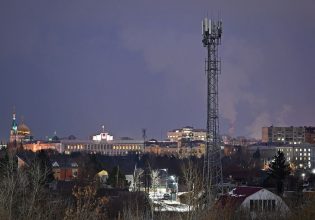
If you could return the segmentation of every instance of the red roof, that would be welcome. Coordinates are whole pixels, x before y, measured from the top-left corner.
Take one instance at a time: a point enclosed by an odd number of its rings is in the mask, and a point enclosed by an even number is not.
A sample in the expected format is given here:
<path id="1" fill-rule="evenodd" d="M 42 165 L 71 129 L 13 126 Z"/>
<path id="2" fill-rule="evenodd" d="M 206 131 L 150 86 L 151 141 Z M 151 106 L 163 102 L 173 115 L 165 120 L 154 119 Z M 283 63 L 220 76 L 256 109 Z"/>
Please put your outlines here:
<path id="1" fill-rule="evenodd" d="M 228 206 L 229 208 L 233 208 L 237 209 L 247 197 L 263 189 L 262 187 L 254 187 L 244 186 L 240 186 L 235 188 L 230 192 L 220 197 L 217 203 L 217 205 L 221 206 L 221 208 L 224 208 Z"/>
<path id="2" fill-rule="evenodd" d="M 237 196 L 244 196 L 245 198 L 261 190 L 262 189 L 264 188 L 260 187 L 254 187 L 244 186 L 240 186 L 235 188 L 228 194 L 232 196 L 234 195 Z"/>

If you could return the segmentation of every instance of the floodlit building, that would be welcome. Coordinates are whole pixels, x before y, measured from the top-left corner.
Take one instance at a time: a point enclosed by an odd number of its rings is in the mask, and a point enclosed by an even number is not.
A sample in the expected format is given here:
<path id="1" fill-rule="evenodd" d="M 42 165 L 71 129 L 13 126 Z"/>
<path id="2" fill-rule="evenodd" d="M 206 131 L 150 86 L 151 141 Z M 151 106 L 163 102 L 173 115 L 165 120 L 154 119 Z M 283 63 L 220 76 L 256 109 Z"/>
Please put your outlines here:
<path id="1" fill-rule="evenodd" d="M 177 142 L 183 140 L 181 139 L 198 140 L 205 141 L 206 139 L 206 130 L 204 129 L 196 129 L 192 127 L 188 126 L 187 126 L 180 129 L 175 129 L 171 131 L 167 132 L 167 137 L 170 141 Z"/>
<path id="2" fill-rule="evenodd" d="M 101 132 L 103 133 L 97 134 L 92 136 L 92 140 L 95 141 L 113 141 L 113 136 L 106 132 Z"/>
<path id="3" fill-rule="evenodd" d="M 276 147 L 276 149 L 284 153 L 285 156 L 287 161 L 292 165 L 290 166 L 296 169 L 313 170 L 315 167 L 315 145 L 306 144 L 304 145 L 296 145 L 280 146 Z"/>
<path id="4" fill-rule="evenodd" d="M 16 118 L 16 114 L 17 113 L 13 112 L 12 123 L 10 133 L 10 142 L 14 142 L 18 143 L 30 141 L 32 139 L 31 135 L 31 131 L 27 125 L 22 121 L 22 123 L 18 125 Z"/>
<path id="5" fill-rule="evenodd" d="M 283 152 L 287 162 L 290 164 L 291 168 L 309 171 L 313 170 L 315 167 L 315 144 L 263 144 L 259 145 L 253 145 L 248 147 L 249 154 L 252 155 L 258 149 L 260 153 L 260 159 L 264 161 L 268 165 L 273 159 L 273 158 L 277 153 L 279 151 Z"/>
<path id="6" fill-rule="evenodd" d="M 122 140 L 104 141 L 82 140 L 61 140 L 62 150 L 64 153 L 69 154 L 73 152 L 85 152 L 93 154 L 97 154 L 96 153 L 105 155 L 114 156 L 122 156 L 130 154 L 142 154 L 144 150 L 144 145 L 142 139 L 141 141 L 135 140 Z"/>
<path id="7" fill-rule="evenodd" d="M 292 127 L 277 127 L 272 126 L 268 127 L 263 127 L 262 130 L 262 142 L 267 143 L 272 143 L 270 142 L 276 143 L 297 144 L 306 143 L 315 144 L 315 127 L 309 127 L 305 126 L 297 127 L 290 126 Z"/>
<path id="8" fill-rule="evenodd" d="M 26 150 L 30 150 L 34 152 L 42 150 L 55 150 L 59 152 L 59 153 L 63 153 L 63 147 L 61 142 L 59 141 L 34 141 L 36 142 L 31 142 L 25 143 L 23 144 L 23 148 Z"/>

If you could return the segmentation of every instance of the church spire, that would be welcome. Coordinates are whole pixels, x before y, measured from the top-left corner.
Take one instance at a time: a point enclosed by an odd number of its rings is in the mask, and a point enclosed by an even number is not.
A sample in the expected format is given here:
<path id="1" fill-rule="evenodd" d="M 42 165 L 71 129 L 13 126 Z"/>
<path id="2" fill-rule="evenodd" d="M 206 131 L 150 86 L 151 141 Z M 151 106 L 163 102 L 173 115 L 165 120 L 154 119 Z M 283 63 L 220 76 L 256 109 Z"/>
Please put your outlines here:
<path id="1" fill-rule="evenodd" d="M 16 119 L 16 116 L 15 107 L 13 107 L 12 122 L 10 132 L 10 142 L 16 142 L 17 138 L 17 133 L 18 127 Z"/>
<path id="2" fill-rule="evenodd" d="M 11 129 L 14 134 L 18 133 L 17 132 L 17 123 L 16 118 L 15 107 L 13 111 L 12 125 Z"/>

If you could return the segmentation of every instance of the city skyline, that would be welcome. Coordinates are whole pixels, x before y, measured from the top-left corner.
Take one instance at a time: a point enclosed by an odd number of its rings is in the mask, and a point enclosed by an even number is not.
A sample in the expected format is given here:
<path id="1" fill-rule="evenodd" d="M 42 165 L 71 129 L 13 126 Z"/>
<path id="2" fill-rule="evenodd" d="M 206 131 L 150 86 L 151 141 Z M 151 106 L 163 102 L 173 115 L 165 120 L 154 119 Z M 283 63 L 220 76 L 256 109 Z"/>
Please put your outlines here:
<path id="1" fill-rule="evenodd" d="M 25 2 L 5 1 L 0 3 L 0 25 L 2 32 L 0 36 L 0 68 L 1 78 L 0 139 L 8 139 L 14 105 L 20 122 L 22 116 L 36 137 L 44 137 L 57 131 L 57 135 L 66 136 L 71 134 L 83 138 L 98 130 L 104 124 L 107 130 L 117 136 L 141 137 L 141 129 L 146 127 L 149 137 L 165 137 L 167 131 L 189 125 L 199 128 L 206 128 L 206 79 L 204 71 L 205 52 L 201 42 L 201 20 L 206 15 L 217 19 L 218 15 L 222 18 L 224 28 L 220 53 L 222 64 L 222 73 L 219 77 L 220 94 L 219 99 L 221 134 L 228 133 L 235 135 L 254 136 L 261 135 L 261 127 L 273 125 L 315 125 L 315 120 L 313 116 L 312 89 L 315 79 L 312 74 L 315 66 L 313 60 L 315 48 L 315 14 L 315 4 L 310 1 L 282 1 L 240 1 L 236 2 L 222 1 L 164 1 L 154 2 L 144 1 L 102 2 L 92 1 L 88 4 L 84 1 L 66 2 L 56 1 L 52 2 L 32 1 Z"/>

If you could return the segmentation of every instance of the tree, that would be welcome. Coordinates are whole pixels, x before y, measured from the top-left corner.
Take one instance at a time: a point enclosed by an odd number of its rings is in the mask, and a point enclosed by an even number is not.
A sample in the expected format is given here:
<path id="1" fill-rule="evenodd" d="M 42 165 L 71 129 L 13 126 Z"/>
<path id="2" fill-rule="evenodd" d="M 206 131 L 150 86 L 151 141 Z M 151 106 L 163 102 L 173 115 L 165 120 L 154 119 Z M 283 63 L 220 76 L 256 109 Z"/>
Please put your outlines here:
<path id="1" fill-rule="evenodd" d="M 111 172 L 110 172 L 107 180 L 107 184 L 110 185 L 115 188 L 125 188 L 129 186 L 128 181 L 127 181 L 125 176 L 121 171 L 119 168 L 119 166 L 115 166 Z"/>
<path id="2" fill-rule="evenodd" d="M 200 213 L 199 214 L 200 209 L 198 209 L 199 203 L 204 203 L 200 199 L 199 195 L 201 194 L 203 185 L 202 179 L 202 175 L 199 168 L 197 163 L 190 158 L 188 160 L 184 160 L 181 166 L 183 181 L 187 188 L 187 193 L 186 193 L 181 196 L 181 200 L 183 200 L 183 204 L 184 203 L 188 205 L 188 211 L 186 217 L 187 220 L 197 219 L 196 218 Z"/>
<path id="3" fill-rule="evenodd" d="M 151 172 L 151 176 L 152 184 L 151 184 L 154 194 L 155 197 L 157 189 L 159 186 L 159 180 L 160 182 L 159 177 L 159 170 L 152 170 Z"/>
<path id="4" fill-rule="evenodd" d="M 259 148 L 257 148 L 257 149 L 253 154 L 253 158 L 256 159 L 260 159 L 260 155 L 261 157 Z"/>
<path id="5" fill-rule="evenodd" d="M 35 162 L 35 164 L 38 164 L 40 170 L 43 177 L 42 181 L 42 184 L 46 184 L 52 182 L 54 179 L 53 171 L 52 170 L 52 166 L 48 156 L 44 150 L 40 150 L 36 155 Z"/>
<path id="6" fill-rule="evenodd" d="M 291 170 L 289 165 L 290 164 L 286 163 L 286 159 L 283 152 L 279 151 L 278 151 L 273 160 L 269 165 L 268 171 L 267 171 L 269 176 L 274 179 L 276 180 L 277 189 L 277 193 L 280 194 L 284 193 L 283 192 L 283 183 L 286 177 L 290 174 Z"/>
<path id="7" fill-rule="evenodd" d="M 106 219 L 107 215 L 107 205 L 109 201 L 110 200 L 106 197 L 97 197 L 97 192 L 95 188 L 89 185 L 85 187 L 74 187 L 73 191 L 73 195 L 75 200 L 73 206 L 66 209 L 66 213 L 64 219 L 65 220 L 74 220 L 97 219 Z"/>

